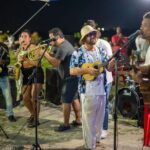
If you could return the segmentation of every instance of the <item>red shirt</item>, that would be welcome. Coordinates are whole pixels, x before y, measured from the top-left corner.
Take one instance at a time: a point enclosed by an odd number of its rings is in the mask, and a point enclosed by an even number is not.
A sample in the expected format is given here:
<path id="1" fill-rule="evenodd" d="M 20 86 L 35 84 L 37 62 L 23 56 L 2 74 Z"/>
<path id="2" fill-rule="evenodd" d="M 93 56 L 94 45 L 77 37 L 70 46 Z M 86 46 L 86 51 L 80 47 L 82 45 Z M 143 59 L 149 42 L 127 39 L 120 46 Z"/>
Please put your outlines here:
<path id="1" fill-rule="evenodd" d="M 128 41 L 127 37 L 123 36 L 124 37 L 120 37 L 116 34 L 117 35 L 113 35 L 111 40 L 112 42 L 112 49 L 113 53 L 123 46 L 124 44 L 128 42 Z M 126 56 L 127 56 L 127 48 L 122 48 L 121 53 Z"/>

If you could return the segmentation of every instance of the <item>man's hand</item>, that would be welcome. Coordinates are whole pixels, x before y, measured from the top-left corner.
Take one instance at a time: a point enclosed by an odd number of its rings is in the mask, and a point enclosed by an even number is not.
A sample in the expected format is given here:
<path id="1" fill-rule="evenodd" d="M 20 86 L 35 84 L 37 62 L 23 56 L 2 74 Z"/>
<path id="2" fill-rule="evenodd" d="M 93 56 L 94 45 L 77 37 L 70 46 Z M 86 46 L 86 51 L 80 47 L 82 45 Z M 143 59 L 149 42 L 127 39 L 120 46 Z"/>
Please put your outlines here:
<path id="1" fill-rule="evenodd" d="M 115 59 L 113 57 L 112 61 L 111 59 L 108 65 L 108 70 L 111 71 L 114 69 L 115 63 Z"/>
<path id="2" fill-rule="evenodd" d="M 92 68 L 87 68 L 88 70 L 88 74 L 95 76 L 98 76 L 100 74 L 99 70 L 91 67 Z"/>

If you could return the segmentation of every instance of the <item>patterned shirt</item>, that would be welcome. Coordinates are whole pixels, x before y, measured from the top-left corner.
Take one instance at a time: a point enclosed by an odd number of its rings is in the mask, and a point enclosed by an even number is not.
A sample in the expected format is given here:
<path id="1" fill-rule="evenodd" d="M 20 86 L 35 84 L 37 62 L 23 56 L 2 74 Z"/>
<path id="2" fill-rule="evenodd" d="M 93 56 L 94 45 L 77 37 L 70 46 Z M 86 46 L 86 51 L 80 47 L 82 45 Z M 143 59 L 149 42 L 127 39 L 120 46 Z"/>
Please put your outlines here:
<path id="1" fill-rule="evenodd" d="M 108 62 L 108 58 L 109 59 L 105 50 L 101 48 L 96 47 L 95 45 L 94 50 L 90 55 L 90 52 L 88 50 L 87 51 L 83 45 L 82 47 L 81 47 L 75 51 L 74 52 L 72 55 L 70 63 L 70 68 L 79 67 L 81 68 L 84 63 L 93 63 L 93 62 L 98 60 L 102 62 L 103 63 L 104 63 Z M 85 87 L 86 83 L 82 75 L 80 75 L 78 76 L 79 82 L 79 93 L 85 93 Z M 106 76 L 104 72 L 105 81 L 106 80 Z"/>

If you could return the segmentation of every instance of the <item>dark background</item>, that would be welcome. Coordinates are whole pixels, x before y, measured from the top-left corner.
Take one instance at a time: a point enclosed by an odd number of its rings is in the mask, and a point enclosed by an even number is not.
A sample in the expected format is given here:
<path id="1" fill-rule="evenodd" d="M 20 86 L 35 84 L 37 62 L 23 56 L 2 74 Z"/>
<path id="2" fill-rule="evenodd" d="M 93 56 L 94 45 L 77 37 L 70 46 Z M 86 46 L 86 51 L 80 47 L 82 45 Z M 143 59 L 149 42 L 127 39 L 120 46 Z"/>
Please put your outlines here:
<path id="1" fill-rule="evenodd" d="M 128 34 L 133 31 L 139 29 L 141 23 L 142 17 L 145 12 L 149 11 L 150 5 L 150 0 L 53 0 L 49 2 L 50 6 L 48 8 L 47 6 L 23 28 L 29 28 L 32 31 L 39 31 L 41 35 L 47 37 L 48 30 L 56 26 L 61 28 L 65 34 L 72 34 L 75 32 L 80 31 L 82 24 L 88 19 L 95 19 L 99 26 L 105 28 L 106 32 L 114 28 L 115 26 L 120 25 L 124 30 L 126 34 Z M 0 19 L 1 17 L 0 26 L 0 30 L 7 31 L 8 29 L 12 35 L 22 24 L 23 24 L 45 3 L 40 1 L 20 0 L 1 0 L 0 11 Z"/>

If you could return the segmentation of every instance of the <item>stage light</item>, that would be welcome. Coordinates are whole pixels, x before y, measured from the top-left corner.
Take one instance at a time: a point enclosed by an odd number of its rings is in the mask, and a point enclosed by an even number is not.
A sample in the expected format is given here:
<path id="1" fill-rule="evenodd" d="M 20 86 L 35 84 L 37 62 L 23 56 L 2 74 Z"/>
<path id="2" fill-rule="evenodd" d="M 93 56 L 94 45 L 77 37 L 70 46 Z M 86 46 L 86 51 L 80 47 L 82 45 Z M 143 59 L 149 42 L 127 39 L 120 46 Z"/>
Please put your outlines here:
<path id="1" fill-rule="evenodd" d="M 106 29 L 104 27 L 100 29 L 103 31 Z"/>

